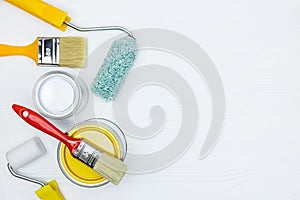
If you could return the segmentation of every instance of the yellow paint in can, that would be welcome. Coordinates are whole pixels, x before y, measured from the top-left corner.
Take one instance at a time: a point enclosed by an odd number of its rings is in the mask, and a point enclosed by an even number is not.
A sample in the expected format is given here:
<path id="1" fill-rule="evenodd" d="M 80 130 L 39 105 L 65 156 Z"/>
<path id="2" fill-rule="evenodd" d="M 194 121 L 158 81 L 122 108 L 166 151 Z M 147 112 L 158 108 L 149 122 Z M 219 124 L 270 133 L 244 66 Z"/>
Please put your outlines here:
<path id="1" fill-rule="evenodd" d="M 60 144 L 58 151 L 58 161 L 62 171 L 71 181 L 81 186 L 90 187 L 94 187 L 104 185 L 109 181 L 97 173 L 91 168 L 80 161 L 73 157 L 68 149 L 64 144 Z M 101 125 L 87 124 L 76 127 L 69 132 L 69 136 L 76 138 L 82 138 L 101 150 L 114 156 L 120 159 L 124 159 L 122 152 L 123 147 L 120 147 L 120 142 L 117 138 L 116 133 Z"/>

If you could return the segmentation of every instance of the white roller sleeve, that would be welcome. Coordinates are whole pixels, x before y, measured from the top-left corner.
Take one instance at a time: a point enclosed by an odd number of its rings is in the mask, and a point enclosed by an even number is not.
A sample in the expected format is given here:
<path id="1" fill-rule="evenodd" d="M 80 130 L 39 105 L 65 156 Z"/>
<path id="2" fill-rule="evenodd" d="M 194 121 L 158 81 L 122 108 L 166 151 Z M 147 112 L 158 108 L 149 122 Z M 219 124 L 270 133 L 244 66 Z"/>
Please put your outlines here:
<path id="1" fill-rule="evenodd" d="M 8 152 L 7 151 L 6 157 L 8 162 L 12 167 L 12 168 L 16 170 L 23 167 L 40 157 L 46 153 L 46 149 L 39 137 L 35 137 L 31 139 L 30 139 L 25 142 L 14 148 Z"/>

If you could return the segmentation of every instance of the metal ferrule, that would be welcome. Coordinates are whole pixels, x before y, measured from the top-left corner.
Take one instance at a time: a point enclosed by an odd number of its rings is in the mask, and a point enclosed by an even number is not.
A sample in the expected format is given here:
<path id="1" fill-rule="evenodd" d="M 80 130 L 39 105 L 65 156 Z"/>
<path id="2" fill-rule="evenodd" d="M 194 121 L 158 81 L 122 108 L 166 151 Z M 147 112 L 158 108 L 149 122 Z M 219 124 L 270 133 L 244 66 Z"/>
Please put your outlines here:
<path id="1" fill-rule="evenodd" d="M 39 38 L 38 47 L 38 64 L 47 65 L 59 65 L 59 51 L 60 39 L 58 38 L 53 38 L 41 37 Z"/>
<path id="2" fill-rule="evenodd" d="M 82 141 L 76 150 L 73 156 L 80 160 L 92 168 L 93 168 L 98 160 L 102 153 L 94 147 L 83 141 Z"/>

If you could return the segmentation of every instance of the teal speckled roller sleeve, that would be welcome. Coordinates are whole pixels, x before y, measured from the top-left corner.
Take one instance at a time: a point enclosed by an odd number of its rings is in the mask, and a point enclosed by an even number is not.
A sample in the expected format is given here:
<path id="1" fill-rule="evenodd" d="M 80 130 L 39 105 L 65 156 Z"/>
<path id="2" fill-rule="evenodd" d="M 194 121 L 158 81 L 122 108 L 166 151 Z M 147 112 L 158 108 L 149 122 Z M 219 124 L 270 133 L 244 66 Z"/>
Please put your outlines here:
<path id="1" fill-rule="evenodd" d="M 111 101 L 115 99 L 120 87 L 133 64 L 136 56 L 137 49 L 136 44 L 136 40 L 129 36 L 128 36 L 115 41 L 112 45 L 102 65 L 99 70 L 97 75 L 93 81 L 91 88 L 93 93 L 102 97 L 107 101 Z"/>

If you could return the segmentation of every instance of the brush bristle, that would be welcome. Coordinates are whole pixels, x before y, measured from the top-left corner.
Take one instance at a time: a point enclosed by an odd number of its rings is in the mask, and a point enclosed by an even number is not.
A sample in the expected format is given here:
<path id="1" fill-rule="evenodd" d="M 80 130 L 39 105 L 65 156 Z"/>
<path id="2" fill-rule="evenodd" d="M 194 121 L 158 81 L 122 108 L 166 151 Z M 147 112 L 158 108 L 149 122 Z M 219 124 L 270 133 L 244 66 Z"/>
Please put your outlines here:
<path id="1" fill-rule="evenodd" d="M 105 153 L 103 153 L 98 160 L 93 168 L 93 169 L 114 184 L 117 185 L 119 184 L 125 174 L 127 170 L 127 166 L 125 163 L 118 159 L 112 156 Z"/>
<path id="2" fill-rule="evenodd" d="M 61 39 L 60 37 L 59 56 L 59 65 L 62 66 L 70 67 L 75 68 L 82 68 L 86 65 L 87 53 L 87 39 L 83 37 L 62 37 Z"/>
<path id="3" fill-rule="evenodd" d="M 137 49 L 136 44 L 136 40 L 129 36 L 128 36 L 115 41 L 112 45 L 109 51 L 106 56 L 102 65 L 92 84 L 91 88 L 94 94 L 98 95 L 105 99 L 106 101 L 110 101 L 114 100 L 117 94 L 122 83 L 123 83 L 126 76 L 133 64 L 136 56 Z"/>

